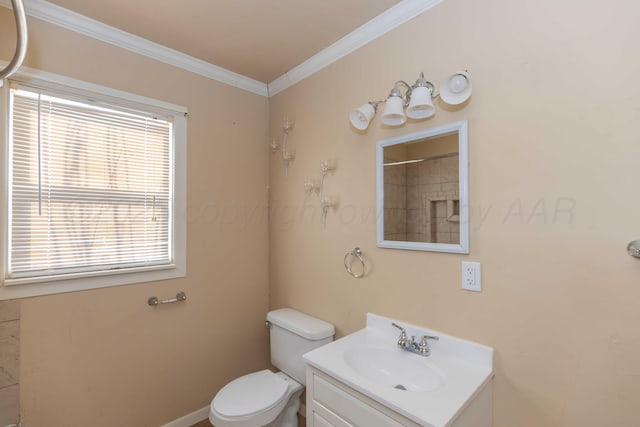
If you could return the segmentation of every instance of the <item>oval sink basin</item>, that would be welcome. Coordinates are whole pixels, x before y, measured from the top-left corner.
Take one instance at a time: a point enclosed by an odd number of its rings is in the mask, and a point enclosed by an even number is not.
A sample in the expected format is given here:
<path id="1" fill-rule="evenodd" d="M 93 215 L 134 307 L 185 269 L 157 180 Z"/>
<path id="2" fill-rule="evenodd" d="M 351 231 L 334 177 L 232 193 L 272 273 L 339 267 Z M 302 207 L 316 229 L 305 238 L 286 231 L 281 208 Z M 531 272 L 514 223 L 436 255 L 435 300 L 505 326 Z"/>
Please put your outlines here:
<path id="1" fill-rule="evenodd" d="M 398 349 L 374 348 L 353 348 L 345 351 L 344 358 L 347 365 L 357 373 L 371 381 L 383 386 L 414 392 L 424 392 L 436 389 L 444 383 L 445 378 L 442 372 L 434 366 L 430 365 L 426 359 Z"/>

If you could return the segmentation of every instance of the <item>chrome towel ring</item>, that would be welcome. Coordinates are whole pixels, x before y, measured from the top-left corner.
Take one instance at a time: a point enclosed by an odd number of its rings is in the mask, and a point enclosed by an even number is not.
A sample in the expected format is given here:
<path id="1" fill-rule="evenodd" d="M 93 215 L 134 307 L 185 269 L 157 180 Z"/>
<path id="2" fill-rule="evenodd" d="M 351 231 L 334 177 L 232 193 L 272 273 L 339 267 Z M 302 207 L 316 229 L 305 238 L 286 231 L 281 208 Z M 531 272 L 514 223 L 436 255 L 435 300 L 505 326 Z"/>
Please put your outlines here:
<path id="1" fill-rule="evenodd" d="M 349 274 L 355 278 L 362 278 L 365 273 L 365 263 L 362 250 L 358 246 L 351 251 L 346 253 L 344 257 L 344 265 L 346 270 Z M 351 265 L 354 259 L 354 258 L 358 259 L 362 266 L 362 272 L 359 274 L 352 272 Z"/>

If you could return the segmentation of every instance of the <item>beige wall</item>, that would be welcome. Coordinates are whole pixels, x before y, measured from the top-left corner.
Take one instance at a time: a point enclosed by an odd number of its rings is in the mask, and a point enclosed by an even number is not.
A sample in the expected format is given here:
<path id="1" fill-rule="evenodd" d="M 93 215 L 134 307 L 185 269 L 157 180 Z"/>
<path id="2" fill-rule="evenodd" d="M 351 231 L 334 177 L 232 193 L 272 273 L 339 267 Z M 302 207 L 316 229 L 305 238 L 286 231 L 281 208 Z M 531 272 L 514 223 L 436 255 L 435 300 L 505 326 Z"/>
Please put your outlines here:
<path id="1" fill-rule="evenodd" d="M 291 306 L 335 323 L 340 336 L 362 327 L 366 311 L 400 318 L 496 347 L 495 426 L 502 427 L 636 426 L 640 386 L 639 283 L 640 263 L 625 254 L 624 245 L 638 236 L 635 170 L 640 151 L 637 135 L 640 63 L 635 53 L 640 35 L 640 4 L 632 0 L 612 2 L 543 0 L 536 2 L 450 0 L 275 97 L 271 102 L 271 129 L 279 129 L 283 115 L 295 116 L 296 126 L 289 136 L 297 155 L 286 178 L 276 155 L 271 161 L 272 211 L 269 251 L 271 307 Z M 28 66 L 188 106 L 190 111 L 188 217 L 189 278 L 29 299 L 22 301 L 20 379 L 22 414 L 28 427 L 91 426 L 157 426 L 208 404 L 211 397 L 229 378 L 267 365 L 267 342 L 262 323 L 267 306 L 267 229 L 262 209 L 267 202 L 264 186 L 264 99 L 31 19 Z M 375 244 L 375 140 L 463 119 L 470 122 L 471 196 L 471 252 L 469 256 L 376 249 Z M 368 132 L 360 135 L 348 126 L 347 111 L 367 100 L 384 97 L 396 79 L 415 79 L 420 70 L 439 82 L 450 72 L 467 66 L 474 80 L 474 95 L 467 108 L 457 111 L 440 107 L 435 118 L 396 129 L 382 129 L 378 116 Z M 326 178 L 326 194 L 339 197 L 339 210 L 329 213 L 326 229 L 321 226 L 317 201 L 303 193 L 304 178 L 318 178 L 320 159 L 337 160 L 337 170 Z M 460 290 L 460 260 L 482 261 L 484 292 L 474 295 Z M 365 280 L 354 280 L 345 273 L 341 257 L 355 246 L 362 246 L 370 269 Z M 14 37 L 9 12 L 0 8 L 0 59 L 10 57 Z M 144 304 L 149 295 L 170 296 L 184 289 L 190 298 L 185 304 L 151 309 Z M 252 351 L 237 351 L 250 342 Z"/>
<path id="2" fill-rule="evenodd" d="M 22 300 L 21 327 L 21 410 L 26 427 L 124 426 L 158 426 L 208 405 L 216 391 L 234 376 L 268 366 L 267 341 L 264 319 L 268 304 L 267 261 L 267 241 L 265 135 L 266 100 L 260 96 L 239 90 L 31 19 L 27 66 L 186 106 L 189 110 L 188 137 L 188 278 L 34 298 Z M 0 7 L 0 58 L 7 60 L 12 53 L 15 35 L 9 10 Z M 189 295 L 186 303 L 152 308 L 145 303 L 149 296 L 170 297 L 182 289 Z"/>
<path id="3" fill-rule="evenodd" d="M 640 237 L 637 168 L 640 149 L 638 134 L 640 119 L 640 60 L 636 54 L 640 32 L 640 3 L 636 1 L 575 1 L 449 0 L 271 99 L 271 125 L 274 129 L 285 114 L 297 118 L 291 137 L 297 156 L 285 179 L 280 162 L 273 156 L 271 174 L 273 216 L 270 226 L 270 307 L 291 306 L 334 323 L 340 336 L 361 328 L 367 311 L 394 317 L 487 344 L 496 348 L 495 427 L 544 427 L 638 426 L 640 394 L 640 281 L 640 262 L 625 253 L 626 242 Z M 471 252 L 468 256 L 375 248 L 375 142 L 383 138 L 468 118 L 470 139 Z M 451 112 L 439 105 L 435 118 L 396 129 L 382 129 L 378 115 L 367 133 L 360 134 L 349 127 L 348 111 L 368 100 L 383 98 L 397 79 L 414 80 L 420 71 L 438 82 L 459 68 L 469 68 L 475 91 L 467 108 Z M 337 170 L 326 179 L 326 194 L 339 196 L 339 210 L 329 214 L 326 228 L 321 227 L 316 200 L 304 197 L 303 179 L 316 176 L 320 159 L 337 159 Z M 483 293 L 469 293 L 459 289 L 462 260 L 482 261 Z M 344 271 L 342 257 L 356 246 L 362 247 L 370 269 L 366 279 L 354 280 Z"/>

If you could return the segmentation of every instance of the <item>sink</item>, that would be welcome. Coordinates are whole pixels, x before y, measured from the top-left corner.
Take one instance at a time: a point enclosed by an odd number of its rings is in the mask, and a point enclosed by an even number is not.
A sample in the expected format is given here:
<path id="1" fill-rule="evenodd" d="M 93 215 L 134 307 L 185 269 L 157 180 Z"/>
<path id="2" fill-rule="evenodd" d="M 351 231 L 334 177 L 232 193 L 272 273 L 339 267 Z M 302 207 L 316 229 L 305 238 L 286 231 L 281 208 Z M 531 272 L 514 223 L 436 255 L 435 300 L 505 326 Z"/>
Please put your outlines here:
<path id="1" fill-rule="evenodd" d="M 489 347 L 446 334 L 442 332 L 374 314 L 367 313 L 366 327 L 304 354 L 303 358 L 309 366 L 309 376 L 313 370 L 317 370 L 355 391 L 422 426 L 431 427 L 491 426 L 491 415 L 493 371 L 493 349 Z M 399 333 L 393 322 L 405 328 L 408 336 L 438 336 L 439 340 L 430 343 L 430 356 L 426 357 L 400 349 L 397 345 Z M 478 408 L 482 408 L 482 414 L 470 415 Z M 455 419 L 461 419 L 460 423 L 455 423 Z"/>
<path id="2" fill-rule="evenodd" d="M 398 390 L 414 392 L 425 392 L 437 389 L 445 382 L 445 376 L 441 371 L 423 358 L 395 348 L 379 348 L 357 347 L 348 349 L 343 353 L 346 364 L 358 374 L 375 383 Z"/>

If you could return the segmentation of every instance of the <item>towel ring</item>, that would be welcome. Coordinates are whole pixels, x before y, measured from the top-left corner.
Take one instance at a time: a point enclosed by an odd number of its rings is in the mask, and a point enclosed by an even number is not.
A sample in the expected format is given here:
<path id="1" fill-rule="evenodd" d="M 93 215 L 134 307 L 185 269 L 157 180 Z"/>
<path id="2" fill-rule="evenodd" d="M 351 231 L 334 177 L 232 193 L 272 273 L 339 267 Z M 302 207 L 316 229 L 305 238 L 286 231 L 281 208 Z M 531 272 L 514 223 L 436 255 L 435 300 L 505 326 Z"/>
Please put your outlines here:
<path id="1" fill-rule="evenodd" d="M 353 251 L 347 252 L 344 257 L 344 265 L 346 270 L 349 274 L 355 278 L 362 278 L 365 273 L 365 262 L 362 256 L 363 252 L 359 247 L 355 247 Z M 352 257 L 357 258 L 362 265 L 362 272 L 359 274 L 354 273 L 351 269 L 351 264 L 354 260 L 350 258 Z"/>

